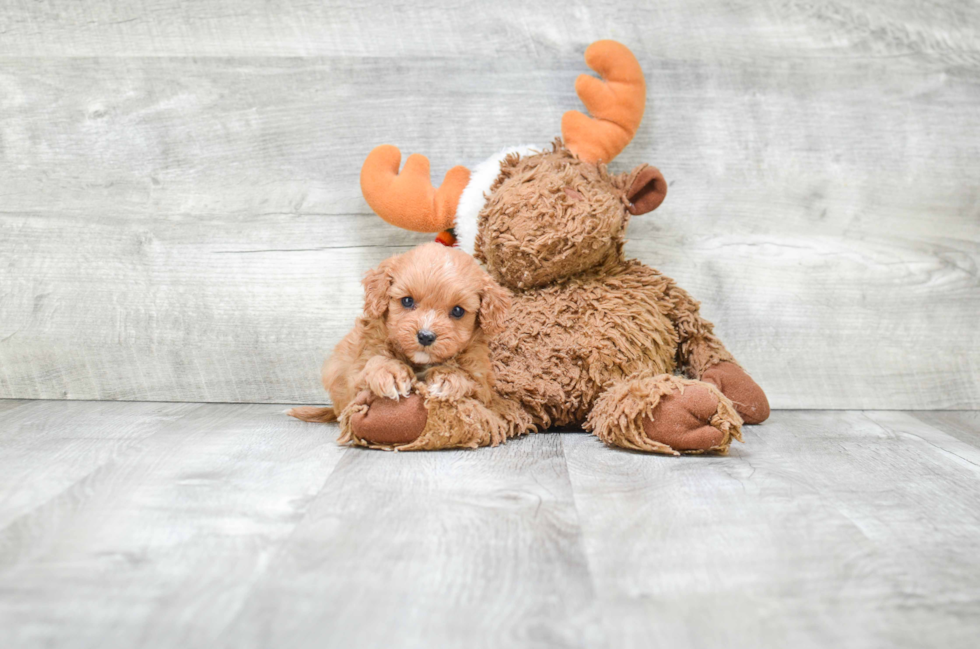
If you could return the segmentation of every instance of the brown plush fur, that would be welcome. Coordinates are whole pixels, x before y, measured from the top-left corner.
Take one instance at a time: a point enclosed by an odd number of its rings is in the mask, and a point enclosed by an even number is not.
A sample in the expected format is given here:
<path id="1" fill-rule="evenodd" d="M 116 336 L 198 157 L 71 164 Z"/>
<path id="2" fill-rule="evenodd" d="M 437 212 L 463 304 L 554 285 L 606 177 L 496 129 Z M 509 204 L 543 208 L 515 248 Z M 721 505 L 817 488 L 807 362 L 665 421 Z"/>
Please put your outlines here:
<path id="1" fill-rule="evenodd" d="M 712 385 L 668 374 L 654 375 L 641 375 L 614 382 L 597 401 L 590 415 L 590 424 L 594 434 L 607 443 L 635 450 L 670 454 L 716 452 L 726 454 L 732 438 L 742 441 L 739 416 L 728 399 Z M 687 403 L 658 414 L 657 407 L 685 398 Z M 669 423 L 668 427 L 653 434 L 654 423 Z"/>
<path id="2" fill-rule="evenodd" d="M 495 280 L 514 291 L 514 306 L 502 330 L 489 344 L 499 402 L 492 409 L 503 413 L 509 404 L 518 404 L 528 423 L 520 432 L 580 424 L 610 444 L 643 451 L 666 453 L 726 452 L 733 438 L 740 440 L 742 421 L 720 378 L 757 401 L 766 397 L 736 363 L 699 312 L 699 304 L 669 278 L 635 260 L 625 259 L 623 247 L 630 216 L 656 208 L 667 189 L 660 172 L 646 165 L 618 175 L 609 174 L 604 164 L 584 163 L 557 140 L 552 150 L 522 157 L 515 154 L 507 158 L 479 216 L 475 253 Z M 473 413 L 437 407 L 428 411 L 430 420 L 412 448 L 439 448 L 460 443 L 453 437 L 477 417 Z M 495 443 L 501 439 L 491 432 L 481 435 L 466 433 L 471 444 Z M 721 368 L 710 382 L 698 380 L 711 367 Z M 511 429 L 521 426 L 521 418 L 507 409 Z"/>
<path id="3" fill-rule="evenodd" d="M 492 280 L 468 254 L 432 242 L 386 260 L 366 275 L 364 315 L 358 319 L 353 330 L 339 343 L 323 368 L 322 381 L 333 402 L 330 408 L 295 408 L 288 414 L 307 421 L 344 421 L 343 412 L 352 404 L 363 410 L 368 402 L 367 394 L 394 400 L 407 397 L 414 391 L 422 391 L 428 400 L 458 402 L 468 399 L 487 407 L 496 399 L 486 339 L 499 330 L 510 303 L 509 293 Z M 436 338 L 430 345 L 423 346 L 417 337 L 421 331 L 431 332 Z M 341 441 L 353 441 L 354 437 L 348 430 Z M 461 317 L 452 314 L 454 307 L 463 308 Z M 402 303 L 405 298 L 413 299 L 410 307 Z"/>
<path id="4" fill-rule="evenodd" d="M 626 191 L 647 165 L 614 177 L 602 164 L 586 165 L 558 142 L 551 151 L 524 158 L 510 156 L 501 166 L 501 173 L 480 216 L 476 253 L 496 280 L 516 290 L 514 311 L 506 329 L 490 344 L 501 394 L 522 403 L 539 427 L 586 423 L 597 397 L 617 381 L 643 373 L 664 374 L 678 370 L 696 379 L 708 365 L 733 358 L 713 334 L 712 325 L 698 315 L 699 304 L 667 277 L 623 255 L 625 232 L 630 216 Z"/>
<path id="5" fill-rule="evenodd" d="M 624 193 L 632 174 L 610 176 L 603 165 L 588 165 L 577 160 L 572 153 L 556 144 L 553 152 L 524 157 L 513 154 L 502 162 L 500 176 L 491 188 L 489 198 L 479 217 L 475 251 L 477 258 L 485 262 L 489 271 L 501 283 L 518 290 L 543 286 L 558 279 L 570 277 L 597 266 L 621 249 L 628 218 Z"/>
<path id="6" fill-rule="evenodd" d="M 488 404 L 474 398 L 465 398 L 452 401 L 434 397 L 424 384 L 417 384 L 411 398 L 421 396 L 426 416 L 420 419 L 415 416 L 415 405 L 408 406 L 406 398 L 398 402 L 367 396 L 363 401 L 359 399 L 341 413 L 341 435 L 338 442 L 380 449 L 404 451 L 495 446 L 511 438 L 532 430 L 530 418 L 522 411 L 517 403 L 494 395 Z M 373 415 L 379 405 L 389 410 L 390 424 L 367 426 L 360 422 Z M 379 429 L 390 435 L 392 428 L 401 434 L 405 428 L 407 434 L 396 441 L 381 438 L 376 434 Z"/>
<path id="7" fill-rule="evenodd" d="M 592 116 L 569 110 L 561 121 L 568 148 L 558 139 L 550 151 L 511 155 L 502 162 L 476 221 L 475 253 L 495 280 L 515 291 L 515 307 L 499 335 L 490 340 L 489 351 L 498 382 L 490 402 L 437 401 L 424 386 L 419 391 L 425 402 L 398 400 L 399 378 L 387 379 L 381 393 L 395 398 L 360 399 L 342 419 L 354 440 L 379 447 L 406 449 L 495 444 L 515 434 L 551 427 L 583 426 L 608 443 L 632 449 L 664 453 L 727 452 L 732 439 L 739 439 L 742 422 L 759 423 L 770 415 L 764 392 L 734 360 L 699 313 L 699 304 L 670 279 L 623 254 L 625 232 L 631 216 L 654 211 L 666 197 L 668 184 L 657 169 L 646 164 L 619 175 L 609 173 L 602 161 L 612 160 L 633 137 L 643 116 L 647 89 L 640 64 L 625 45 L 607 40 L 594 42 L 585 52 L 586 63 L 603 78 L 580 75 L 575 89 Z M 417 230 L 421 219 L 434 227 L 454 208 L 458 228 L 470 235 L 473 201 L 460 180 L 470 177 L 464 168 L 454 168 L 438 192 L 430 185 L 427 159 L 412 155 L 398 175 L 399 151 L 383 145 L 370 154 L 362 172 L 362 188 L 369 203 L 390 223 Z M 392 422 L 397 431 L 378 426 L 377 422 Z M 475 189 L 486 182 L 481 168 Z"/>

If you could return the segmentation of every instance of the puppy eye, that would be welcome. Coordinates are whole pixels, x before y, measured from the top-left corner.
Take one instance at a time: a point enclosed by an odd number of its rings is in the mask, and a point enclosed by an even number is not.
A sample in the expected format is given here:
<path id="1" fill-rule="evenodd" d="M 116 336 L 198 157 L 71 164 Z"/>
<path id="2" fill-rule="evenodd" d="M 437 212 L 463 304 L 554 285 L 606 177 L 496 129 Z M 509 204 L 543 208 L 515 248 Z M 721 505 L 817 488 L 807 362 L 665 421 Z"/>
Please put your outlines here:
<path id="1" fill-rule="evenodd" d="M 405 308 L 409 309 L 414 308 L 415 304 L 414 300 L 411 296 L 406 296 L 401 299 L 401 305 Z"/>
<path id="2" fill-rule="evenodd" d="M 454 306 L 450 313 L 452 317 L 457 319 L 462 318 L 466 311 L 461 307 L 457 305 L 458 306 Z"/>

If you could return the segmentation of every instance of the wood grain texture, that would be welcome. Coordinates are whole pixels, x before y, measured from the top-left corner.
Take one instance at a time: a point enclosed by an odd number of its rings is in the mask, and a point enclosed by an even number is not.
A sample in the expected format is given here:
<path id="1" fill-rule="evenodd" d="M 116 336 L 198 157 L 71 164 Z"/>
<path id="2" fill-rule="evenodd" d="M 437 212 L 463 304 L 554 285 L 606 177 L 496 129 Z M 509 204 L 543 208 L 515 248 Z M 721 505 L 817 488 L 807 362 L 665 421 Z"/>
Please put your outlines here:
<path id="1" fill-rule="evenodd" d="M 763 426 L 747 429 L 746 444 L 733 447 L 731 457 L 653 463 L 648 456 L 611 451 L 589 436 L 564 436 L 565 449 L 583 536 L 610 646 L 869 647 L 973 646 L 980 626 L 980 560 L 978 556 L 980 451 L 906 414 L 888 413 L 781 411 Z"/>
<path id="2" fill-rule="evenodd" d="M 13 496 L 0 499 L 0 645 L 14 647 L 62 645 L 102 647 L 325 646 L 349 647 L 436 646 L 599 646 L 602 638 L 559 436 L 539 436 L 497 449 L 396 455 L 335 446 L 336 426 L 308 425 L 285 417 L 279 406 L 39 402 L 31 407 L 0 414 L 0 450 L 23 448 L 17 453 L 0 452 L 0 494 Z M 51 465 L 52 457 L 76 458 L 70 477 Z M 30 504 L 19 503 L 18 494 L 29 489 L 33 495 Z"/>
<path id="3" fill-rule="evenodd" d="M 0 399 L 0 413 L 20 407 L 31 402 L 24 400 L 18 400 Z"/>
<path id="4" fill-rule="evenodd" d="M 630 42 L 639 54 L 678 59 L 699 58 L 727 62 L 774 56 L 774 46 L 796 55 L 812 55 L 816 48 L 830 54 L 846 48 L 870 55 L 922 54 L 970 64 L 980 62 L 980 8 L 967 0 L 949 0 L 926 6 L 914 0 L 843 0 L 827 1 L 771 0 L 763 3 L 726 0 L 700 3 L 696 11 L 684 0 L 665 0 L 656 3 L 571 0 L 559 3 L 509 0 L 491 3 L 468 1 L 454 3 L 314 2 L 291 0 L 212 0 L 203 4 L 172 0 L 122 0 L 105 5 L 7 0 L 0 18 L 0 56 L 285 56 L 460 57 L 483 60 L 503 56 L 564 58 L 581 51 L 577 45 L 608 37 Z"/>
<path id="5" fill-rule="evenodd" d="M 494 449 L 399 454 L 354 450 L 338 465 L 283 551 L 277 555 L 232 624 L 222 644 L 229 647 L 289 646 L 294 647 L 345 647 L 575 647 L 604 645 L 604 641 L 559 436 L 540 434 Z"/>
<path id="6" fill-rule="evenodd" d="M 386 647 L 772 647 L 973 647 L 980 630 L 980 447 L 958 436 L 980 437 L 975 414 L 832 411 L 775 411 L 768 424 L 750 428 L 729 457 L 663 457 L 616 450 L 581 432 L 522 437 L 496 449 L 398 454 L 335 446 L 336 426 L 306 424 L 287 418 L 277 405 L 0 401 L 0 647 Z M 946 419 L 955 423 L 957 437 L 947 434 Z"/>
<path id="7" fill-rule="evenodd" d="M 731 350 L 768 391 L 773 406 L 788 408 L 980 408 L 980 174 L 980 18 L 976 5 L 948 0 L 926 9 L 914 2 L 708 3 L 695 10 L 685 3 L 569 3 L 555 7 L 465 2 L 451 7 L 285 3 L 176 3 L 146 1 L 52 8 L 33 2 L 11 2 L 0 18 L 0 397 L 312 402 L 322 400 L 317 367 L 360 310 L 358 277 L 383 257 L 427 238 L 397 231 L 371 216 L 359 193 L 357 178 L 362 157 L 376 144 L 389 141 L 431 157 L 434 178 L 456 163 L 473 165 L 504 145 L 548 141 L 558 133 L 561 113 L 579 105 L 572 88 L 586 43 L 600 37 L 617 37 L 636 51 L 649 81 L 648 114 L 635 140 L 613 167 L 656 163 L 672 184 L 664 207 L 631 223 L 629 252 L 672 276 L 700 300 Z"/>
<path id="8" fill-rule="evenodd" d="M 111 402 L 82 402 L 69 404 L 54 410 L 49 402 L 33 401 L 3 413 L 0 444 L 4 457 L 4 470 L 0 478 L 0 497 L 3 503 L 0 525 L 6 541 L 17 541 L 10 550 L 23 543 L 22 551 L 31 552 L 33 544 L 23 534 L 33 535 L 45 526 L 46 516 L 35 516 L 47 504 L 54 504 L 59 515 L 76 502 L 77 492 L 100 478 L 103 466 L 140 448 L 147 438 L 168 424 L 178 420 L 198 406 L 192 404 L 152 403 L 133 404 L 126 412 L 127 418 L 123 421 L 118 416 L 122 411 Z M 10 565 L 13 554 L 7 552 L 4 556 L 6 565 Z M 39 458 L 44 458 L 43 466 L 38 465 Z"/>
<path id="9" fill-rule="evenodd" d="M 980 411 L 923 411 L 919 413 L 913 415 L 923 422 L 931 426 L 942 430 L 946 433 L 965 443 L 980 448 Z"/>
<path id="10" fill-rule="evenodd" d="M 40 402 L 0 414 L 0 645 L 7 647 L 72 646 L 207 646 L 239 608 L 245 594 L 299 520 L 344 452 L 324 430 L 288 420 L 280 406 Z"/>

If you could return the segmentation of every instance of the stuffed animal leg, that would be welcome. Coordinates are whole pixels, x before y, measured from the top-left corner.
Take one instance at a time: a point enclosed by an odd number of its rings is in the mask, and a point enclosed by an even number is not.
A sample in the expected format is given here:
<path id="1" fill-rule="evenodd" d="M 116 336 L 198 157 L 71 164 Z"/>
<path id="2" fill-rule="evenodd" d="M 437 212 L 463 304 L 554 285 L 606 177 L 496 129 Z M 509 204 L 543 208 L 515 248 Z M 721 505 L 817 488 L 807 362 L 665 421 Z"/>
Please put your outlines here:
<path id="1" fill-rule="evenodd" d="M 685 376 L 712 384 L 733 402 L 736 410 L 746 424 L 759 424 L 766 420 L 770 413 L 769 403 L 763 390 L 738 364 L 714 332 L 712 323 L 700 316 L 700 303 L 670 280 L 664 293 L 672 306 L 670 316 L 678 336 L 677 367 Z"/>
<path id="2" fill-rule="evenodd" d="M 675 455 L 710 452 L 726 454 L 733 438 L 742 441 L 741 432 L 742 421 L 731 401 L 712 384 L 667 374 L 631 378 L 614 383 L 599 397 L 584 426 L 606 443 L 635 450 Z"/>

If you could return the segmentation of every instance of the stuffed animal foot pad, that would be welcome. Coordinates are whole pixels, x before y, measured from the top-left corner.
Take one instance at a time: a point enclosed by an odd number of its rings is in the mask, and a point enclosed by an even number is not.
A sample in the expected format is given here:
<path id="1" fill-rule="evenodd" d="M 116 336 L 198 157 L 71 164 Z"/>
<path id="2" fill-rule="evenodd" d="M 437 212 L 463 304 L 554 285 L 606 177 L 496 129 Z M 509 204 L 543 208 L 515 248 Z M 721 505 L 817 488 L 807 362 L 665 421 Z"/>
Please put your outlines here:
<path id="1" fill-rule="evenodd" d="M 703 373 L 701 380 L 714 385 L 727 397 L 733 402 L 736 410 L 746 424 L 758 424 L 768 419 L 770 412 L 769 402 L 763 390 L 742 368 L 732 362 L 721 362 L 712 366 Z"/>
<path id="2" fill-rule="evenodd" d="M 395 400 L 377 396 L 367 390 L 357 395 L 353 402 L 340 415 L 341 435 L 337 442 L 344 444 L 351 444 L 383 448 L 391 448 L 411 444 L 421 436 L 427 424 L 428 415 L 422 395 L 413 393 L 406 397 Z"/>
<path id="3" fill-rule="evenodd" d="M 337 442 L 380 449 L 403 451 L 496 446 L 517 435 L 533 430 L 529 416 L 514 403 L 497 398 L 488 406 L 475 399 L 467 398 L 450 402 L 426 393 L 424 387 L 406 397 L 395 400 L 379 397 L 367 392 L 361 394 L 340 416 L 341 435 Z"/>
<path id="4" fill-rule="evenodd" d="M 733 438 L 742 441 L 741 432 L 742 421 L 731 401 L 712 384 L 666 374 L 627 380 L 614 385 L 599 398 L 586 423 L 586 428 L 608 444 L 636 450 L 674 455 L 705 453 L 726 454 Z"/>

